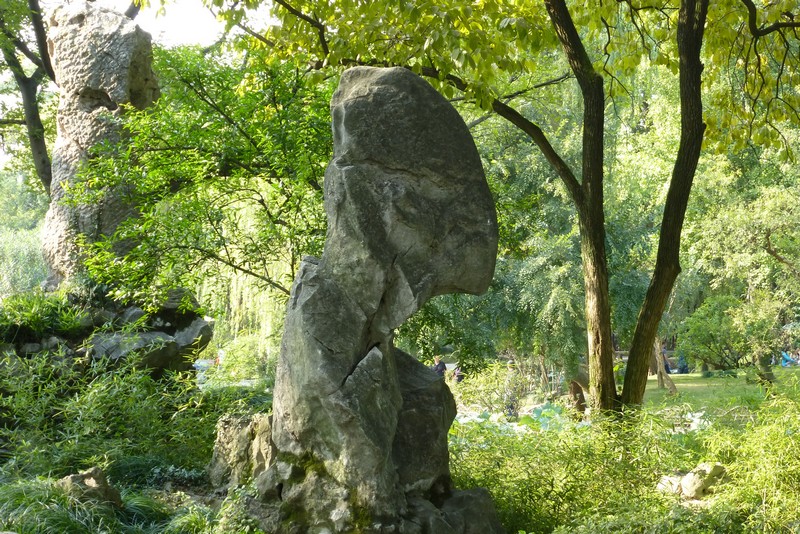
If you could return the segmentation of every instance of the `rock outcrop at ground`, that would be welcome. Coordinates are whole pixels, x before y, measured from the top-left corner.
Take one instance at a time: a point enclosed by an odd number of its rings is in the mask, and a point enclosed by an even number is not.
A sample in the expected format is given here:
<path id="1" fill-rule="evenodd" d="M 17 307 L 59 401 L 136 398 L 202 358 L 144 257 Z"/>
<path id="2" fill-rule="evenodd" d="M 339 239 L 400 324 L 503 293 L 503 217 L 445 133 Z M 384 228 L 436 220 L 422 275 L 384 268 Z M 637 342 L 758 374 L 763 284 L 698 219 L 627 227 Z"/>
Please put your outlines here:
<path id="1" fill-rule="evenodd" d="M 448 466 L 447 433 L 457 410 L 446 384 L 418 361 L 394 347 L 393 332 L 431 297 L 452 292 L 480 293 L 486 290 L 493 276 L 497 247 L 496 213 L 474 142 L 458 112 L 424 80 L 407 70 L 359 67 L 345 71 L 332 101 L 334 156 L 325 176 L 325 205 L 329 225 L 322 259 L 304 258 L 296 278 L 288 305 L 274 394 L 272 435 L 277 460 L 255 480 L 264 502 L 274 504 L 278 513 L 264 523 L 273 532 L 393 532 L 424 533 L 501 532 L 487 492 L 453 490 Z"/>
<path id="2" fill-rule="evenodd" d="M 52 157 L 51 203 L 47 214 L 43 231 L 43 250 L 49 269 L 48 287 L 53 288 L 81 272 L 80 254 L 76 242 L 77 236 L 83 234 L 91 241 L 113 233 L 121 221 L 136 213 L 135 208 L 129 204 L 122 190 L 105 195 L 100 203 L 68 205 L 64 202 L 65 191 L 76 182 L 79 169 L 89 156 L 89 149 L 100 143 L 115 141 L 121 133 L 118 119 L 122 105 L 129 104 L 141 110 L 149 106 L 159 97 L 159 89 L 152 67 L 151 37 L 125 16 L 90 3 L 72 2 L 58 6 L 50 16 L 49 45 L 59 91 L 59 103 L 57 119 L 58 131 Z"/>
<path id="3" fill-rule="evenodd" d="M 111 363 L 120 364 L 130 359 L 139 367 L 149 369 L 154 377 L 161 377 L 165 371 L 193 371 L 194 363 L 213 337 L 213 324 L 198 313 L 199 305 L 192 295 L 184 290 L 172 290 L 159 308 L 149 314 L 137 306 L 126 306 L 114 301 L 82 303 L 74 302 L 74 325 L 69 332 L 49 332 L 39 335 L 23 323 L 6 331 L 0 341 L 0 358 L 6 358 L 12 362 L 19 358 L 29 358 L 36 354 L 45 354 L 57 365 L 84 367 L 92 361 L 107 360 Z"/>

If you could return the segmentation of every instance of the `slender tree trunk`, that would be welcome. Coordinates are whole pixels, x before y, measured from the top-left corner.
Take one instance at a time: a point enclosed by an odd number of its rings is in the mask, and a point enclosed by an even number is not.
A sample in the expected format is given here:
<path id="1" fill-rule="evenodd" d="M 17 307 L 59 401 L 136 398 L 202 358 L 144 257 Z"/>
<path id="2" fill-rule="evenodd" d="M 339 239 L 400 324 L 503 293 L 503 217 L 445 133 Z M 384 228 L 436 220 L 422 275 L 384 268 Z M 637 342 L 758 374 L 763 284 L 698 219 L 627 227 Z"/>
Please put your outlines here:
<path id="1" fill-rule="evenodd" d="M 647 373 L 650 375 L 656 375 L 658 371 L 658 362 L 655 354 L 653 354 L 650 360 L 649 372 Z"/>
<path id="2" fill-rule="evenodd" d="M 645 391 L 650 353 L 665 306 L 680 270 L 679 257 L 681 232 L 689 196 L 700 155 L 705 126 L 702 116 L 701 78 L 703 67 L 700 57 L 705 23 L 709 0 L 682 0 L 677 27 L 677 41 L 680 63 L 681 134 L 679 146 L 665 205 L 656 264 L 649 288 L 639 314 L 630 351 L 622 397 L 623 404 L 641 404 Z"/>
<path id="3" fill-rule="evenodd" d="M 664 389 L 665 387 L 663 378 L 663 374 L 659 370 L 659 366 L 663 364 L 663 360 L 659 357 L 658 352 L 654 349 L 652 353 L 650 369 L 649 370 L 649 374 L 653 374 L 657 377 L 658 385 L 658 389 Z"/>
<path id="4" fill-rule="evenodd" d="M 48 153 L 44 127 L 41 118 L 37 94 L 46 78 L 56 81 L 47 46 L 46 32 L 39 0 L 28 0 L 28 11 L 39 56 L 34 56 L 8 28 L 2 13 L 0 13 L 0 32 L 3 38 L 0 47 L 4 61 L 12 73 L 22 101 L 25 124 L 30 148 L 36 173 L 45 190 L 49 195 L 52 178 L 51 161 Z M 36 68 L 29 76 L 17 56 L 18 49 L 25 52 L 26 57 L 35 64 Z"/>
<path id="5" fill-rule="evenodd" d="M 586 404 L 583 389 L 579 383 L 575 381 L 571 381 L 569 385 L 569 393 L 572 400 L 573 406 L 578 413 L 582 415 L 586 412 Z"/>
<path id="6" fill-rule="evenodd" d="M 765 384 L 772 384 L 776 381 L 776 377 L 772 369 L 771 360 L 771 356 L 768 354 L 762 354 L 757 359 L 758 376 L 760 381 Z"/>
<path id="7" fill-rule="evenodd" d="M 40 117 L 37 95 L 40 84 L 35 78 L 16 77 L 22 99 L 27 135 L 35 168 L 38 178 L 49 196 L 52 178 L 51 160 L 47 148 L 44 126 Z"/>
<path id="8" fill-rule="evenodd" d="M 657 374 L 660 389 L 668 388 L 670 396 L 671 395 L 677 394 L 677 389 L 673 381 L 670 376 L 666 371 L 665 358 L 660 339 L 656 338 L 653 345 L 653 353 L 657 363 Z"/>
<path id="9" fill-rule="evenodd" d="M 582 177 L 579 192 L 571 190 L 569 181 L 567 187 L 577 208 L 581 238 L 581 249 L 586 299 L 589 375 L 589 389 L 593 408 L 601 410 L 613 410 L 618 406 L 613 369 L 613 349 L 607 263 L 605 245 L 605 224 L 603 208 L 603 174 L 605 97 L 602 78 L 595 70 L 572 20 L 564 0 L 544 0 L 545 5 L 573 72 L 579 84 L 583 99 Z"/>

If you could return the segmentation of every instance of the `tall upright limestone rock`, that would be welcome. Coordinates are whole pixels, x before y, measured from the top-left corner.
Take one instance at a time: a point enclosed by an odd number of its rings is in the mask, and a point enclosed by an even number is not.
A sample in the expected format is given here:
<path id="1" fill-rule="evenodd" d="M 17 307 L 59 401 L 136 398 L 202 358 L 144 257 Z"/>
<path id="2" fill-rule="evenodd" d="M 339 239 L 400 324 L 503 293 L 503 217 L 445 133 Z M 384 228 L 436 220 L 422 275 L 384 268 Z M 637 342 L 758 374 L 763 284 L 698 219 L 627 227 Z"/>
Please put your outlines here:
<path id="1" fill-rule="evenodd" d="M 120 222 L 135 213 L 135 208 L 128 203 L 121 192 L 108 195 L 97 205 L 66 206 L 63 202 L 65 189 L 75 181 L 79 168 L 86 161 L 90 147 L 105 141 L 115 141 L 120 135 L 118 119 L 121 104 L 131 104 L 140 110 L 149 106 L 159 97 L 159 89 L 152 68 L 151 36 L 123 15 L 83 1 L 59 5 L 50 16 L 49 47 L 60 92 L 57 120 L 57 139 L 53 150 L 51 200 L 43 231 L 43 252 L 50 271 L 48 285 L 54 287 L 80 272 L 80 255 L 76 245 L 76 237 L 83 233 L 90 241 L 114 232 Z"/>
<path id="2" fill-rule="evenodd" d="M 501 532 L 490 500 L 485 492 L 457 492 L 451 487 L 446 436 L 456 412 L 452 395 L 442 380 L 412 357 L 393 347 L 393 331 L 431 297 L 452 292 L 482 293 L 493 276 L 497 247 L 496 213 L 475 145 L 461 117 L 429 84 L 408 70 L 359 67 L 345 71 L 332 101 L 334 157 L 326 172 L 325 199 L 328 228 L 322 259 L 305 258 L 294 283 L 288 307 L 274 394 L 272 435 L 277 461 L 255 481 L 265 502 L 277 503 L 280 513 L 269 529 L 279 532 L 387 532 L 424 533 Z"/>

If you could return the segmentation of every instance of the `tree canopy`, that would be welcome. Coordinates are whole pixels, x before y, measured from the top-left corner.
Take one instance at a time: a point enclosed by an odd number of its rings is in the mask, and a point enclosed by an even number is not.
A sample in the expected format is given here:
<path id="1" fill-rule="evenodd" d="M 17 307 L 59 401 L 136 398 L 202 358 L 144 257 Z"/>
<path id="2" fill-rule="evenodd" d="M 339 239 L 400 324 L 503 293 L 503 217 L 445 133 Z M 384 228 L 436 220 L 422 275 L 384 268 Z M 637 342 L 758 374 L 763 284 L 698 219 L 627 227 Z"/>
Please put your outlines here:
<path id="1" fill-rule="evenodd" d="M 219 52 L 182 49 L 159 54 L 156 63 L 163 87 L 163 96 L 152 109 L 134 112 L 125 120 L 126 136 L 120 144 L 97 147 L 84 172 L 81 191 L 72 190 L 73 199 L 83 201 L 112 189 L 126 191 L 141 213 L 90 249 L 89 269 L 93 278 L 114 287 L 119 297 L 139 299 L 158 295 L 158 289 L 179 286 L 191 287 L 205 277 L 232 270 L 248 274 L 259 283 L 287 296 L 301 255 L 320 252 L 325 231 L 321 185 L 331 148 L 328 112 L 329 86 L 309 86 L 301 72 L 289 64 L 266 64 Z M 118 258 L 113 244 L 127 240 L 138 243 L 129 254 Z"/>

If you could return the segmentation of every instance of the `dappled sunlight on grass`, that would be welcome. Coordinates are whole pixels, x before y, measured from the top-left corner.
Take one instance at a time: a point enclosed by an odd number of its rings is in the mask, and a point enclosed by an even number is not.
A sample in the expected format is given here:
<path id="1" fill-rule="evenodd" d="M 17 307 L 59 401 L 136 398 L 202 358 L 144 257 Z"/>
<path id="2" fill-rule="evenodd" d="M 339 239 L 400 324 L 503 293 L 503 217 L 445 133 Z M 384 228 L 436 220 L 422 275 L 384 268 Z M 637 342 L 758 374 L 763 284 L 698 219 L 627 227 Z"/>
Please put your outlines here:
<path id="1" fill-rule="evenodd" d="M 729 375 L 715 375 L 707 377 L 700 373 L 680 374 L 670 375 L 678 391 L 677 395 L 669 395 L 667 389 L 659 389 L 656 376 L 649 377 L 644 401 L 645 407 L 652 408 L 682 406 L 695 410 L 728 409 L 735 406 L 744 406 L 754 408 L 761 404 L 767 396 L 767 389 L 757 381 L 753 371 L 739 370 Z M 783 368 L 777 367 L 774 371 L 779 382 L 798 380 L 800 376 L 800 368 Z"/>

